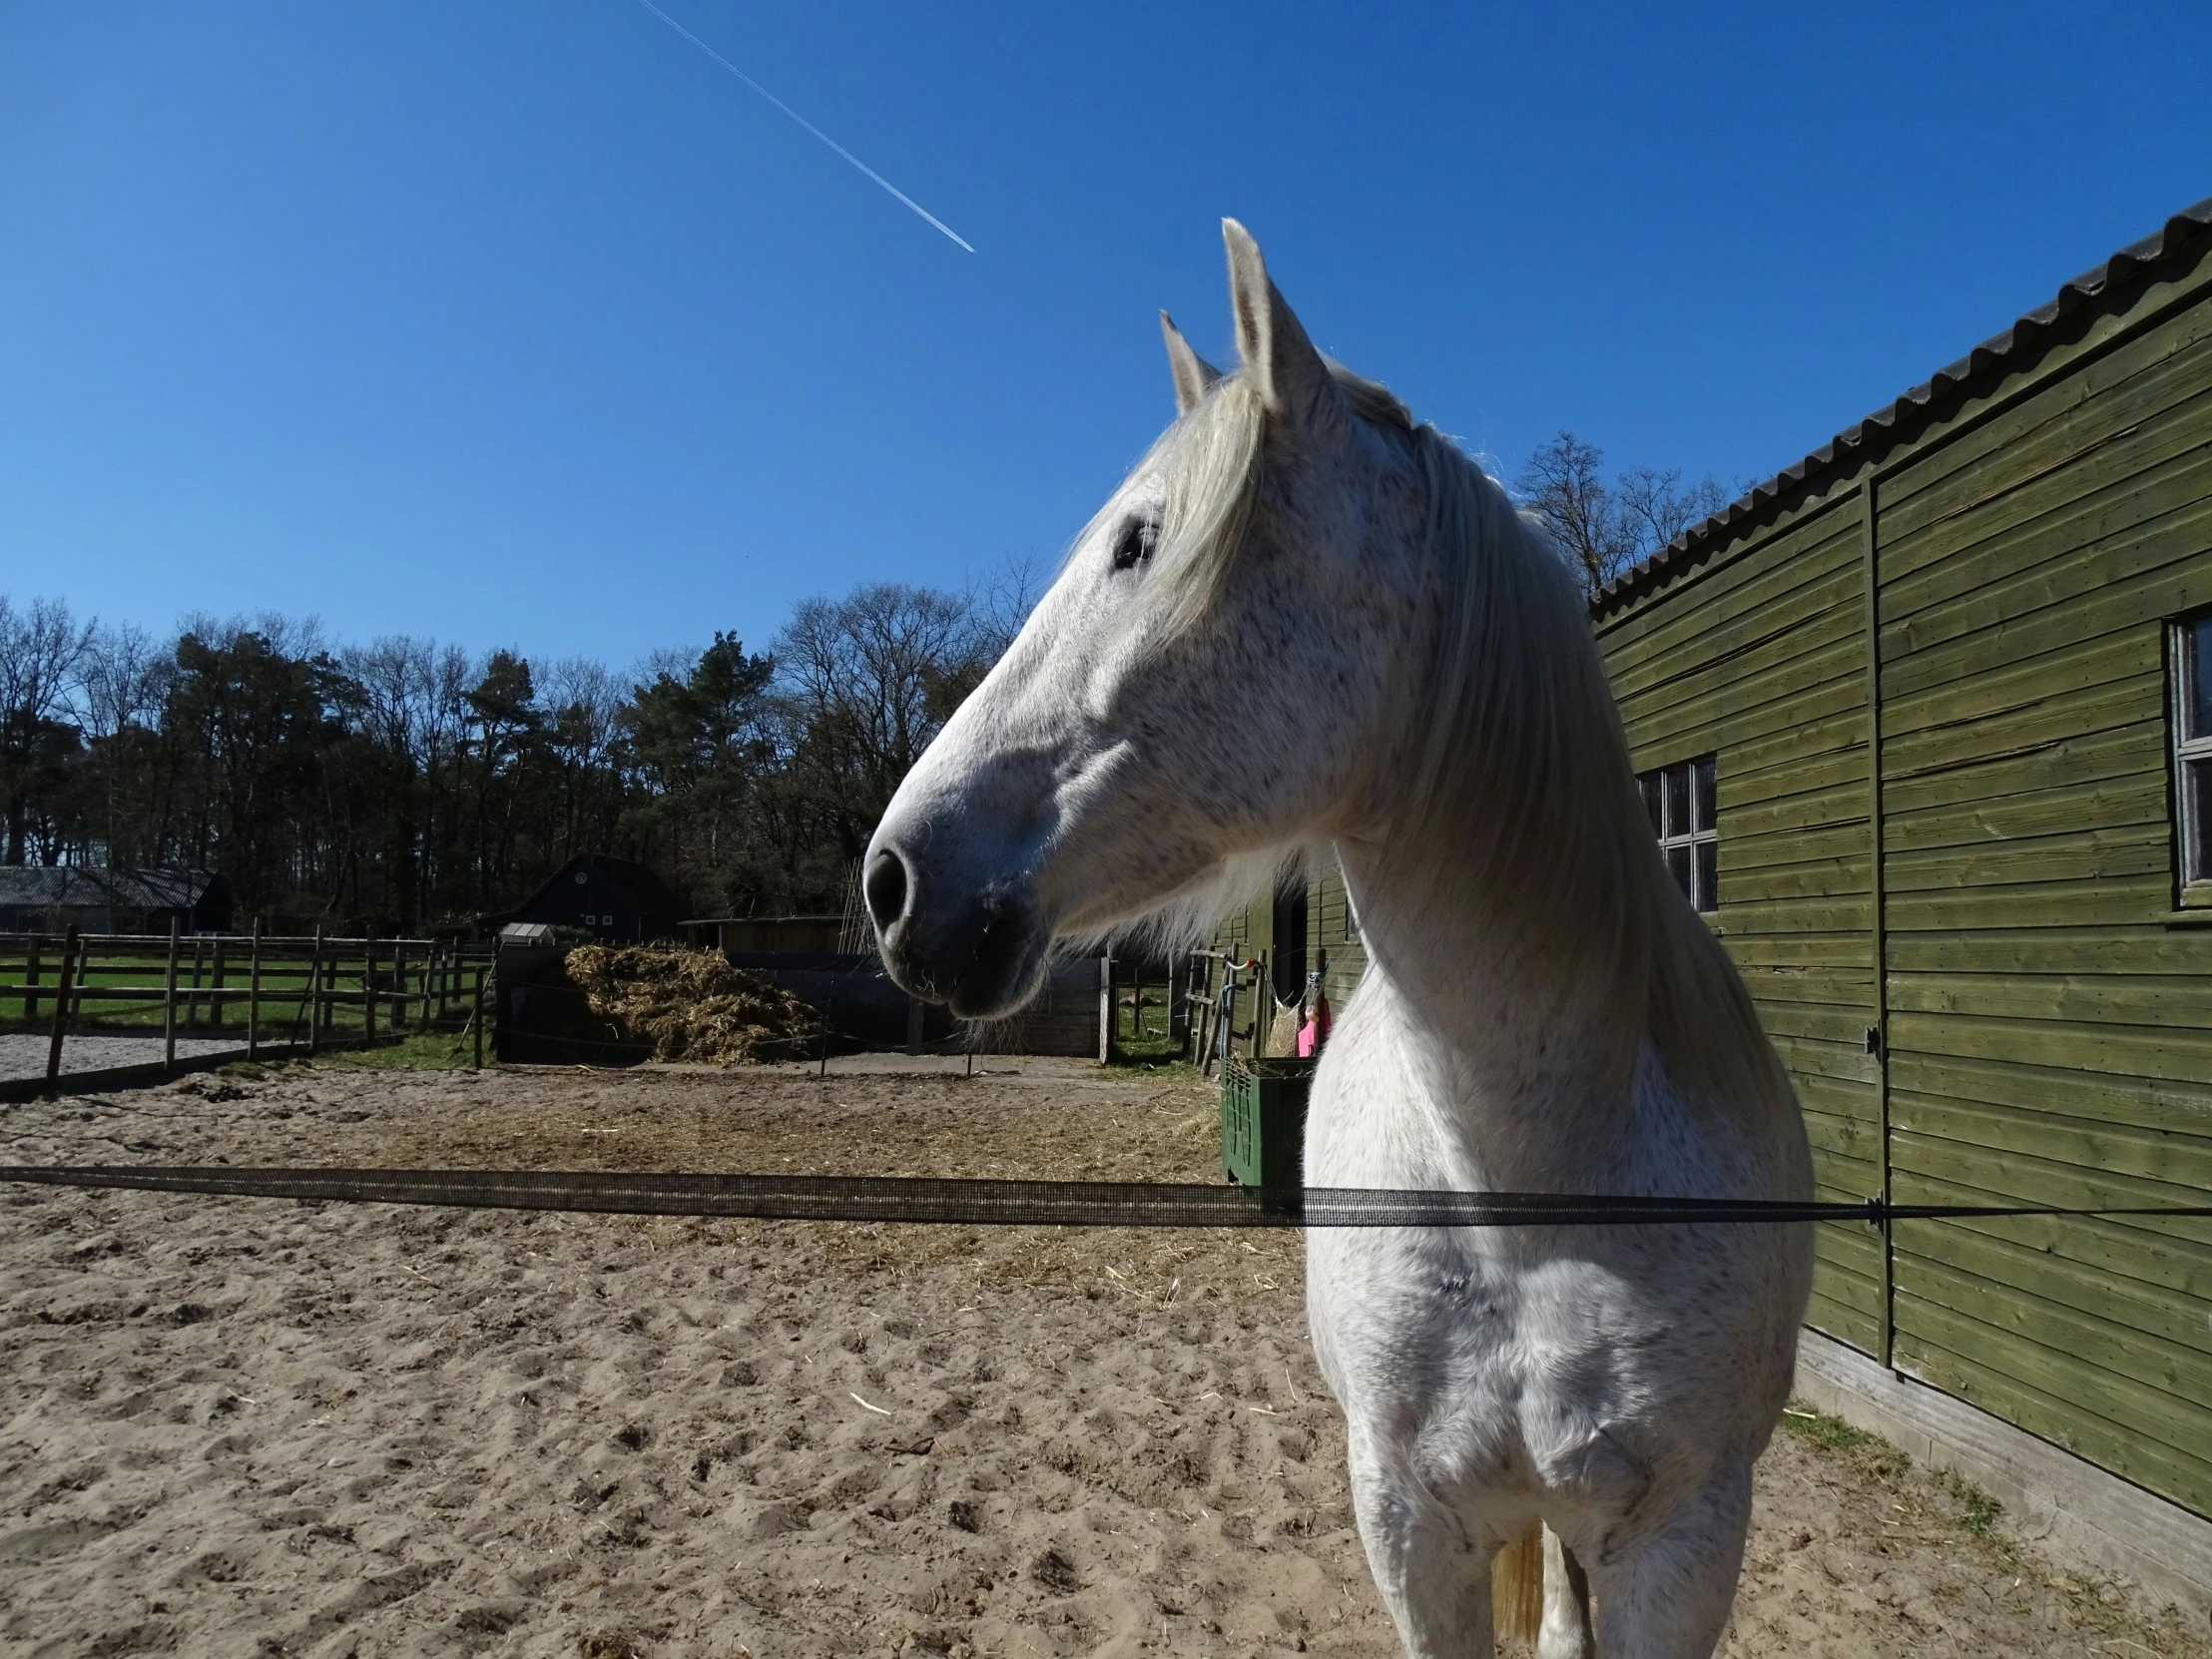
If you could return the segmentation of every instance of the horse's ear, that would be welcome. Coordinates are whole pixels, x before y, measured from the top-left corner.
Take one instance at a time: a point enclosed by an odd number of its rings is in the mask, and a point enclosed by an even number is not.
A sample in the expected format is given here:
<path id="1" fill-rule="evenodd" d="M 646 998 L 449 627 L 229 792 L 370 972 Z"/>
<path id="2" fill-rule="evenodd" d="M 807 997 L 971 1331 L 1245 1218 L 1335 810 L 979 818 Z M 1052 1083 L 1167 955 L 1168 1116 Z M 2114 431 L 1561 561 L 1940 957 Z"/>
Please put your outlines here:
<path id="1" fill-rule="evenodd" d="M 1174 385 L 1178 415 L 1186 414 L 1221 376 L 1220 372 L 1198 355 L 1164 309 L 1159 314 Z"/>
<path id="2" fill-rule="evenodd" d="M 1238 221 L 1226 218 L 1223 223 L 1236 335 L 1244 372 L 1260 392 L 1264 406 L 1278 416 L 1295 419 L 1311 411 L 1334 387 L 1328 366 L 1268 275 L 1257 243 Z"/>

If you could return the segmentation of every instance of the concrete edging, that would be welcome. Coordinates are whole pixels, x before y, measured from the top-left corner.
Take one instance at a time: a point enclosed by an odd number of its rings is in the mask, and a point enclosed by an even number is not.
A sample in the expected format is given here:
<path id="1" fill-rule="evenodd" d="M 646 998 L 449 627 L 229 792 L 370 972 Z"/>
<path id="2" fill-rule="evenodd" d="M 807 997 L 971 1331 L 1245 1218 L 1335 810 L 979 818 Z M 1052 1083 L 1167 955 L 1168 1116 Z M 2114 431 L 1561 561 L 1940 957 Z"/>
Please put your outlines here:
<path id="1" fill-rule="evenodd" d="M 1816 1406 L 1861 1428 L 1881 1435 L 1931 1467 L 1954 1471 L 2004 1505 L 2006 1528 L 2058 1557 L 2131 1581 L 2158 1601 L 2174 1603 L 2200 1617 L 2212 1616 L 2212 1522 L 1949 1394 L 1890 1370 L 1860 1352 L 1808 1328 L 1801 1332 L 1796 1374 L 1797 1392 Z"/>

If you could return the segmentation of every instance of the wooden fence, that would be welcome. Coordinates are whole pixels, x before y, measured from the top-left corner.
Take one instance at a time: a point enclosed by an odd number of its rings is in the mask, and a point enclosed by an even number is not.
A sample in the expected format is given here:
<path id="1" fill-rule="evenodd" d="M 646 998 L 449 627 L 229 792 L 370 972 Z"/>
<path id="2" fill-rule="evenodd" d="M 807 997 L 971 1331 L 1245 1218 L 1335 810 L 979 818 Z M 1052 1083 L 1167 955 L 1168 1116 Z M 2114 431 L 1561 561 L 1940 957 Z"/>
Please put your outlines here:
<path id="1" fill-rule="evenodd" d="M 71 1030 L 163 1037 L 165 1063 L 175 1065 L 177 1040 L 235 1033 L 250 1058 L 272 1043 L 313 1052 L 324 1046 L 355 1046 L 469 1022 L 481 1050 L 482 1014 L 492 967 L 490 952 L 429 939 L 265 935 L 258 929 L 243 935 L 130 934 L 0 935 L 0 1029 L 50 1031 L 49 1079 L 59 1074 L 64 1039 Z"/>

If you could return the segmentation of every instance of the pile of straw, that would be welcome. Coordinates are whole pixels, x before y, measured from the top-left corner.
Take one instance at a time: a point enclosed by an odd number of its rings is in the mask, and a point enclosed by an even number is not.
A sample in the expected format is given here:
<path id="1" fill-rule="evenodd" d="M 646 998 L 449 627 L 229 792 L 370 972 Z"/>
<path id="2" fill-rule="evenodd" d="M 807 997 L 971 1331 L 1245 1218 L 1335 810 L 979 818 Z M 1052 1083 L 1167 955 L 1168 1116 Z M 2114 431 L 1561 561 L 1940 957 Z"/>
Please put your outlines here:
<path id="1" fill-rule="evenodd" d="M 817 1011 L 768 979 L 734 968 L 719 952 L 583 945 L 570 949 L 564 962 L 568 977 L 585 992 L 592 1013 L 616 1024 L 625 1040 L 652 1044 L 655 1060 L 719 1064 L 754 1064 L 809 1056 L 824 1029 Z"/>

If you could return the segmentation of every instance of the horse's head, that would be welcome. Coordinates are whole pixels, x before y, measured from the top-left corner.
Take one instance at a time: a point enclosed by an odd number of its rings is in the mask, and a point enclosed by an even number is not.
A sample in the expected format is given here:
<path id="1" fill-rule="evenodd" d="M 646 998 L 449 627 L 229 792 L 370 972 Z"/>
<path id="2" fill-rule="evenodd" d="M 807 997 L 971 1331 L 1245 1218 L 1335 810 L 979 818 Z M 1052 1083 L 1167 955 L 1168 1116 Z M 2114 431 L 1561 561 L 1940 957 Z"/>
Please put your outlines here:
<path id="1" fill-rule="evenodd" d="M 903 986 L 972 1018 L 1008 1013 L 1035 991 L 1055 937 L 1094 933 L 1217 890 L 1233 868 L 1272 864 L 1302 844 L 1354 832 L 1377 770 L 1403 764 L 1403 735 L 1382 713 L 1404 704 L 1432 633 L 1432 575 L 1415 555 L 1419 494 L 1409 420 L 1395 398 L 1326 362 L 1270 280 L 1256 243 L 1233 220 L 1224 226 L 1240 367 L 1225 377 L 1203 362 L 1162 314 L 1180 416 L 1076 539 L 1065 567 L 1012 646 L 923 756 L 890 804 L 865 857 L 864 892 L 891 973 Z"/>

